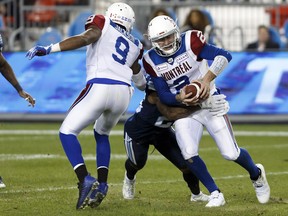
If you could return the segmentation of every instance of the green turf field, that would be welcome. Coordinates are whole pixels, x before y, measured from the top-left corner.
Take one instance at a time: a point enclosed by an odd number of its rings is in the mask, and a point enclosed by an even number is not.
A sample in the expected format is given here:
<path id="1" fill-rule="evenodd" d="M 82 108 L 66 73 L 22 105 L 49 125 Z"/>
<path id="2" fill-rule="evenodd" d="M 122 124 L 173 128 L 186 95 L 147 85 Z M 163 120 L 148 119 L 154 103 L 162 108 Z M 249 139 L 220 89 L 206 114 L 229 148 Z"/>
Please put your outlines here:
<path id="1" fill-rule="evenodd" d="M 264 205 L 258 203 L 251 183 L 246 172 L 235 163 L 226 161 L 221 156 L 210 136 L 204 135 L 201 141 L 200 153 L 216 182 L 224 194 L 227 204 L 221 208 L 206 209 L 204 203 L 191 203 L 189 190 L 182 179 L 180 172 L 151 148 L 149 158 L 145 168 L 137 174 L 136 196 L 134 200 L 124 200 L 121 193 L 124 170 L 125 153 L 122 135 L 122 125 L 117 126 L 110 137 L 112 154 L 111 159 L 109 179 L 109 189 L 107 197 L 97 209 L 87 208 L 76 212 L 75 207 L 78 195 L 78 191 L 76 187 L 77 179 L 62 149 L 58 136 L 58 130 L 60 123 L 49 124 L 7 123 L 0 123 L 0 174 L 3 178 L 7 187 L 0 190 L 0 216 L 27 215 L 48 216 L 69 215 L 93 215 L 130 216 L 163 215 L 167 216 L 184 215 L 199 215 L 212 216 L 223 215 L 260 216 L 265 215 L 277 216 L 288 215 L 288 125 L 234 125 L 234 129 L 239 146 L 244 147 L 249 151 L 255 162 L 262 163 L 265 167 L 267 176 L 271 189 L 271 199 L 269 203 Z M 79 138 L 82 145 L 83 154 L 87 161 L 87 166 L 92 175 L 96 174 L 95 163 L 95 145 L 92 133 L 88 128 Z M 202 192 L 207 192 L 202 185 Z"/>

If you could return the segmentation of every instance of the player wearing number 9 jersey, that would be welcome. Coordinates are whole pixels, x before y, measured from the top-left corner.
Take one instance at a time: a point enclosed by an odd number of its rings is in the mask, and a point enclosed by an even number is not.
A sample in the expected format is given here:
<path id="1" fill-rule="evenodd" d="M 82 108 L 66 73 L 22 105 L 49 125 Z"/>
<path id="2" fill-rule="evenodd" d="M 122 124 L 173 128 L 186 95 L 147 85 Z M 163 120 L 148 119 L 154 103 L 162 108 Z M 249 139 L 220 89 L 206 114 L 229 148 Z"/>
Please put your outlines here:
<path id="1" fill-rule="evenodd" d="M 129 5 L 122 3 L 113 3 L 107 10 L 105 16 L 101 15 L 94 15 L 89 17 L 85 25 L 85 31 L 81 34 L 66 39 L 56 44 L 53 44 L 47 47 L 37 46 L 32 48 L 28 51 L 27 56 L 31 60 L 35 55 L 39 56 L 46 55 L 52 52 L 56 52 L 76 49 L 87 45 L 86 59 L 87 77 L 87 83 L 86 87 L 72 105 L 60 129 L 60 138 L 65 152 L 78 178 L 79 197 L 76 205 L 76 209 L 82 209 L 88 205 L 92 207 L 97 207 L 107 194 L 108 188 L 107 182 L 110 157 L 110 145 L 108 137 L 111 130 L 116 124 L 127 108 L 132 95 L 131 78 L 137 87 L 143 90 L 145 89 L 146 82 L 145 78 L 140 70 L 141 68 L 137 61 L 142 57 L 143 50 L 142 45 L 139 40 L 133 37 L 130 33 L 135 21 L 133 9 Z M 88 172 L 82 154 L 81 147 L 77 138 L 78 135 L 85 127 L 94 122 L 94 132 L 96 143 L 96 155 L 98 179 L 94 178 Z"/>
<path id="2" fill-rule="evenodd" d="M 164 104 L 176 106 L 182 104 L 191 105 L 200 99 L 195 98 L 189 99 L 184 91 L 180 91 L 184 86 L 197 79 L 202 81 L 202 93 L 200 93 L 200 98 L 204 99 L 211 95 L 218 94 L 213 81 L 223 70 L 231 59 L 231 54 L 225 50 L 206 43 L 204 37 L 200 31 L 188 31 L 180 35 L 178 26 L 170 17 L 164 16 L 158 16 L 149 22 L 148 31 L 148 36 L 153 46 L 153 48 L 144 55 L 143 64 L 146 72 L 150 74 L 156 90 L 160 99 Z M 176 139 L 182 154 L 189 168 L 207 188 L 211 194 L 211 198 L 206 207 L 217 207 L 225 204 L 224 195 L 218 191 L 216 184 L 208 184 L 209 176 L 202 171 L 207 169 L 198 154 L 199 145 L 204 127 L 205 127 L 215 142 L 223 157 L 228 160 L 235 162 L 245 169 L 249 174 L 254 186 L 257 198 L 260 203 L 268 203 L 270 195 L 270 188 L 266 179 L 264 167 L 260 164 L 255 164 L 247 150 L 239 148 L 235 139 L 231 125 L 227 115 L 221 116 L 213 116 L 208 110 L 202 109 L 187 117 L 178 120 L 174 122 Z M 206 60 L 214 60 L 209 68 Z"/>

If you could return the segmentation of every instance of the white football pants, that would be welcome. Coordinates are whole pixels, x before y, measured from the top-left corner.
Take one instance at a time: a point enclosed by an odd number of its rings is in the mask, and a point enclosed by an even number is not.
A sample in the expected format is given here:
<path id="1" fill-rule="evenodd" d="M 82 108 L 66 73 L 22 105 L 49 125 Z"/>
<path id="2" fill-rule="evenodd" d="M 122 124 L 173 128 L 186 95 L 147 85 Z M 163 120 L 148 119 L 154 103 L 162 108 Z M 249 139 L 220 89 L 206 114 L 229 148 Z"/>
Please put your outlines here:
<path id="1" fill-rule="evenodd" d="M 230 160 L 236 160 L 240 154 L 240 150 L 235 139 L 233 132 L 232 127 L 227 115 L 221 116 L 222 117 L 213 116 L 206 108 L 201 110 L 197 111 L 188 117 L 177 120 L 174 124 L 175 128 L 175 132 L 178 144 L 181 150 L 183 156 L 185 160 L 198 155 L 199 145 L 203 132 L 203 126 L 205 126 L 208 132 L 214 140 L 219 149 L 221 154 L 225 159 Z"/>
<path id="2" fill-rule="evenodd" d="M 83 129 L 95 121 L 94 128 L 96 132 L 102 135 L 109 135 L 112 128 L 116 125 L 119 120 L 121 116 L 126 110 L 128 106 L 133 93 L 133 88 L 126 85 L 117 85 L 95 84 L 89 84 L 80 94 L 76 100 L 71 107 L 66 117 L 61 126 L 60 132 L 64 134 L 72 134 L 77 136 Z"/>

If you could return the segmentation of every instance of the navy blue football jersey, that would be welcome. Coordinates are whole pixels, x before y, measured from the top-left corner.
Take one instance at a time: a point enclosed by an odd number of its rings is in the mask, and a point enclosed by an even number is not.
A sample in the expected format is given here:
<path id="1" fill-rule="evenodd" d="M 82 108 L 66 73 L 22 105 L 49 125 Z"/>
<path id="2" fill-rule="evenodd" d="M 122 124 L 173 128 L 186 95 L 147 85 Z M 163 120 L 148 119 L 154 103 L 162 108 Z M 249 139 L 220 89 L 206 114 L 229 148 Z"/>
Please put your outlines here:
<path id="1" fill-rule="evenodd" d="M 125 130 L 131 138 L 137 141 L 138 140 L 149 137 L 153 136 L 159 132 L 168 129 L 166 128 L 170 128 L 174 121 L 170 121 L 165 118 L 159 111 L 156 105 L 149 103 L 146 96 L 144 100 L 142 101 L 134 114 L 129 118 L 127 120 L 125 123 Z M 146 90 L 146 95 L 148 94 L 149 90 Z"/>

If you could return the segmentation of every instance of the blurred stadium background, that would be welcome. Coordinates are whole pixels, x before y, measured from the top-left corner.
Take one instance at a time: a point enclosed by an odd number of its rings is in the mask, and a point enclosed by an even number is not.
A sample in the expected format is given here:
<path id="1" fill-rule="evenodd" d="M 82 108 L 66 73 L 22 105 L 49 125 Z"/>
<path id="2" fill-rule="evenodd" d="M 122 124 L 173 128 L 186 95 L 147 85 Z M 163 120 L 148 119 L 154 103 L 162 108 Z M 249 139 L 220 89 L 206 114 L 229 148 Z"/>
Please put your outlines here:
<path id="1" fill-rule="evenodd" d="M 288 121 L 288 63 L 287 59 L 288 17 L 288 6 L 286 0 L 205 0 L 201 1 L 183 0 L 133 0 L 125 2 L 132 6 L 136 14 L 136 25 L 133 31 L 134 35 L 142 40 L 148 50 L 149 44 L 144 36 L 147 25 L 155 9 L 164 8 L 182 26 L 188 14 L 191 9 L 198 9 L 204 12 L 210 22 L 205 30 L 205 34 L 208 41 L 232 52 L 233 59 L 228 68 L 217 79 L 216 83 L 227 96 L 231 106 L 230 113 L 233 122 L 265 122 L 282 123 Z M 84 23 L 89 15 L 95 13 L 104 14 L 107 7 L 115 1 L 99 0 L 1 0 L 0 5 L 0 31 L 5 40 L 4 55 L 13 67 L 18 78 L 24 88 L 36 98 L 36 107 L 32 109 L 25 104 L 10 85 L 1 77 L 0 81 L 1 87 L 0 120 L 11 121 L 47 121 L 62 120 L 69 107 L 85 84 L 85 49 L 54 54 L 47 57 L 37 58 L 30 61 L 25 58 L 26 51 L 36 44 L 47 45 L 57 42 L 69 36 L 77 34 L 84 30 Z M 260 24 L 268 26 L 272 39 L 281 46 L 279 50 L 272 52 L 245 52 L 246 45 L 257 39 L 257 28 Z M 136 90 L 132 101 L 123 120 L 134 111 L 143 97 L 143 93 Z"/>

